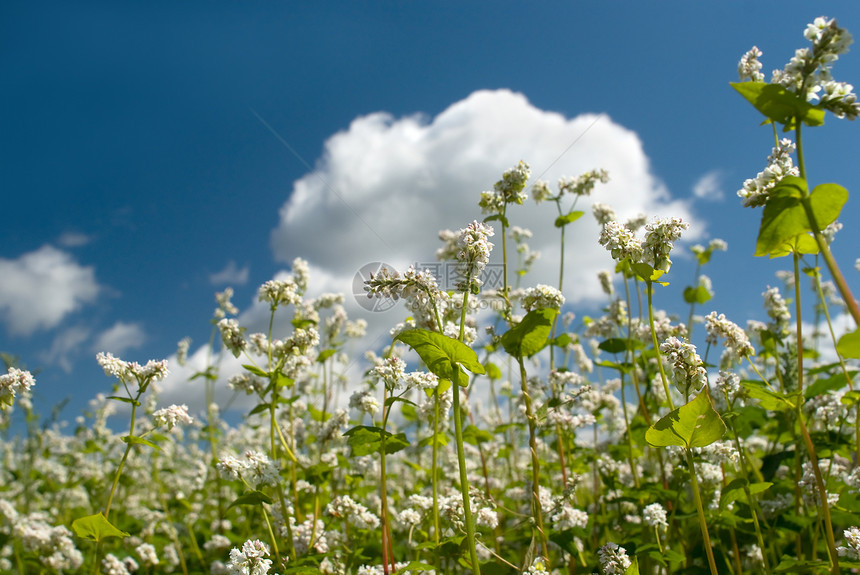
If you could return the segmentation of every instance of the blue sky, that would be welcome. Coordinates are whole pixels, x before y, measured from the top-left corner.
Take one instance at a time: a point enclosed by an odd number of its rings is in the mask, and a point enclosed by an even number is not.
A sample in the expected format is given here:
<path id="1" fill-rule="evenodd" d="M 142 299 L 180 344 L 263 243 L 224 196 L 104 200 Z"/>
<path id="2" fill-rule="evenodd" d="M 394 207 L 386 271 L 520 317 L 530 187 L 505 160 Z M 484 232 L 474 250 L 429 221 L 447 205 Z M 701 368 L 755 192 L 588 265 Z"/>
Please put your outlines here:
<path id="1" fill-rule="evenodd" d="M 816 16 L 827 15 L 860 36 L 860 9 L 854 2 L 681 2 L 468 2 L 172 3 L 4 2 L 0 8 L 0 175 L 5 216 L 0 235 L 0 348 L 39 370 L 35 404 L 43 411 L 64 398 L 72 399 L 62 416 L 72 419 L 95 393 L 111 388 L 93 359 L 100 348 L 137 361 L 171 356 L 179 339 L 192 336 L 192 353 L 208 339 L 214 292 L 233 285 L 238 308 L 250 312 L 257 287 L 302 254 L 316 272 L 318 291 L 351 291 L 351 277 L 364 263 L 427 261 L 436 247 L 435 229 L 463 227 L 476 216 L 478 195 L 521 158 L 547 180 L 609 165 L 613 183 L 593 197 L 619 211 L 690 217 L 697 242 L 721 236 L 730 250 L 716 255 L 708 270 L 717 295 L 702 311 L 719 310 L 738 323 L 763 318 L 760 294 L 789 261 L 768 262 L 752 257 L 760 212 L 742 208 L 734 191 L 763 168 L 773 140 L 757 113 L 730 89 L 739 57 L 755 43 L 763 52 L 764 72 L 782 67 L 796 49 L 807 45 L 802 29 Z M 806 131 L 807 168 L 812 182 L 835 181 L 851 191 L 860 189 L 856 160 L 860 125 L 828 117 L 825 127 Z M 570 262 L 569 298 L 580 315 L 596 312 L 594 270 L 610 266 L 588 223 L 567 247 L 584 259 Z M 834 250 L 853 287 L 860 288 L 853 265 L 860 236 L 847 215 L 858 213 L 854 197 L 845 208 Z M 834 67 L 835 78 L 860 86 L 860 47 Z M 674 290 L 691 282 L 693 265 L 679 256 L 672 277 Z M 549 227 L 553 211 L 523 208 L 523 223 Z M 367 318 L 374 325 L 394 325 L 403 314 Z M 704 180 L 714 183 L 704 198 L 693 192 Z"/>

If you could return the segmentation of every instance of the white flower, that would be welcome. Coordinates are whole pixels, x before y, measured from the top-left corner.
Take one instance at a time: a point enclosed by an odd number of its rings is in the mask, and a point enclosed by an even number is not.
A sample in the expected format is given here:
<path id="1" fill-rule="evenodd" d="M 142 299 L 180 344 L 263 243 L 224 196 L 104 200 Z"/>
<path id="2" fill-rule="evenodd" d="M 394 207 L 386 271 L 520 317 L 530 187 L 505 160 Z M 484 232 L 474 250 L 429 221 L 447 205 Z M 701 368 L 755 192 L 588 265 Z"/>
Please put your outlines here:
<path id="1" fill-rule="evenodd" d="M 646 524 L 652 527 L 666 530 L 668 526 L 666 510 L 660 503 L 652 503 L 645 507 L 643 511 L 643 518 Z"/>
<path id="2" fill-rule="evenodd" d="M 549 309 L 560 310 L 566 299 L 559 290 L 551 286 L 540 284 L 535 287 L 527 289 L 522 299 L 523 308 L 527 311 L 531 311 L 535 309 Z"/>
<path id="3" fill-rule="evenodd" d="M 188 414 L 188 409 L 187 405 L 174 405 L 158 410 L 153 413 L 153 422 L 156 427 L 167 426 L 167 430 L 171 430 L 179 423 L 186 425 L 190 424 L 194 421 Z"/>
<path id="4" fill-rule="evenodd" d="M 27 392 L 36 383 L 30 371 L 21 370 L 14 367 L 9 367 L 7 374 L 0 375 L 0 409 L 4 409 L 7 405 L 11 407 L 16 394 Z"/>
<path id="5" fill-rule="evenodd" d="M 272 561 L 264 558 L 269 556 L 270 552 L 268 546 L 264 543 L 258 540 L 249 541 L 244 542 L 242 549 L 233 548 L 230 552 L 230 560 L 227 565 L 228 571 L 231 575 L 266 575 L 271 567 Z"/>
<path id="6" fill-rule="evenodd" d="M 614 543 L 610 542 L 601 547 L 598 551 L 598 556 L 601 568 L 605 575 L 623 575 L 631 564 L 625 549 Z"/>

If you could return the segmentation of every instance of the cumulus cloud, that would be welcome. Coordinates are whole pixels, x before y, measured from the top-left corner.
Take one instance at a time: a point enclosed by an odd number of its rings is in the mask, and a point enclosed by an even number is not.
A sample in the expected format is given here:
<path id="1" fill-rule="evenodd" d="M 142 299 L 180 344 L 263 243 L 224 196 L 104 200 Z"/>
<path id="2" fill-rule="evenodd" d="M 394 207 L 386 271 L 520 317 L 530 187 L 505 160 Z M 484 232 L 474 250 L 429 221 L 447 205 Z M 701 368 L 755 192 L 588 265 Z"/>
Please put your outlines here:
<path id="1" fill-rule="evenodd" d="M 131 349 L 141 348 L 146 339 L 146 335 L 142 326 L 137 323 L 126 323 L 118 320 L 113 326 L 99 334 L 93 346 L 94 353 L 101 352 L 111 353 L 116 356 L 121 356 Z"/>
<path id="2" fill-rule="evenodd" d="M 92 267 L 82 266 L 69 254 L 49 245 L 11 260 L 0 258 L 0 316 L 11 334 L 27 336 L 38 330 L 56 327 L 65 317 L 81 308 L 85 304 L 94 302 L 101 290 Z"/>
<path id="3" fill-rule="evenodd" d="M 524 159 L 532 168 L 533 179 L 542 178 L 554 185 L 560 176 L 574 176 L 597 167 L 610 171 L 611 183 L 598 186 L 592 198 L 576 207 L 588 211 L 591 200 L 611 205 L 622 220 L 642 212 L 652 216 L 679 216 L 693 224 L 688 237 L 703 233 L 703 224 L 694 218 L 687 202 L 672 198 L 664 185 L 650 170 L 649 161 L 637 134 L 605 117 L 586 114 L 571 118 L 533 106 L 523 95 L 504 90 L 475 92 L 430 120 L 419 115 L 397 118 L 383 112 L 356 118 L 347 129 L 330 137 L 315 170 L 295 182 L 289 198 L 280 210 L 280 222 L 270 238 L 276 259 L 286 262 L 299 255 L 333 278 L 332 290 L 350 293 L 353 275 L 367 262 L 382 261 L 398 266 L 433 261 L 439 229 L 456 229 L 483 217 L 477 204 L 481 190 L 491 189 L 502 173 Z M 569 302 L 581 302 L 602 297 L 595 273 L 613 264 L 597 240 L 600 231 L 590 214 L 567 229 L 566 296 Z M 559 231 L 552 224 L 557 214 L 553 205 L 536 205 L 530 201 L 525 206 L 513 206 L 507 214 L 511 223 L 534 231 L 531 247 L 544 253 L 528 281 L 533 283 L 557 283 Z"/>
<path id="4" fill-rule="evenodd" d="M 239 268 L 234 260 L 230 260 L 223 270 L 209 275 L 209 280 L 212 285 L 224 285 L 228 284 L 237 285 L 243 285 L 247 283 L 249 276 L 249 266 Z"/>
<path id="5" fill-rule="evenodd" d="M 697 198 L 709 201 L 716 201 L 721 200 L 726 196 L 722 187 L 722 172 L 718 170 L 712 170 L 701 176 L 696 182 L 693 187 L 693 195 Z"/>

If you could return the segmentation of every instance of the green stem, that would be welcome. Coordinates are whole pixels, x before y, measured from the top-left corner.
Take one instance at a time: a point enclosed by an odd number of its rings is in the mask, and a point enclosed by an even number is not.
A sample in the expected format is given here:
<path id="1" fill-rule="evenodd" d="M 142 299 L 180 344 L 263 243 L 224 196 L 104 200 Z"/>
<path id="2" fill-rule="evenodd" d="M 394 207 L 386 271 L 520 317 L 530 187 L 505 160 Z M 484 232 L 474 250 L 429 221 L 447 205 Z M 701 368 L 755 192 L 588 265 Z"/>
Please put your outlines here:
<path id="1" fill-rule="evenodd" d="M 703 539 L 703 544 L 705 548 L 711 575 L 718 575 L 710 539 L 697 479 L 691 450 L 687 447 L 685 451 L 688 467 L 689 474 L 691 479 L 691 485 Z"/>
<path id="2" fill-rule="evenodd" d="M 664 369 L 656 333 L 653 309 L 653 283 L 650 281 L 646 281 L 646 286 L 649 322 L 652 341 L 665 394 L 671 411 L 674 411 L 675 407 L 671 395 L 667 377 Z"/>
<path id="3" fill-rule="evenodd" d="M 469 494 L 469 485 L 467 473 L 464 446 L 459 381 L 452 381 L 453 408 L 454 414 L 455 440 L 457 451 L 461 494 L 463 499 L 464 516 L 468 546 L 472 571 L 476 575 L 480 575 L 480 566 L 478 560 L 475 537 L 475 527 L 472 516 Z M 469 264 L 466 276 L 466 285 L 464 286 L 459 335 L 459 341 L 464 342 L 468 299 L 472 284 L 473 264 Z M 505 266 L 505 286 L 502 290 L 506 292 L 507 283 Z M 461 373 L 459 367 L 457 367 L 458 374 Z M 503 238 L 503 250 L 505 244 Z"/>
<path id="4" fill-rule="evenodd" d="M 529 430 L 529 444 L 532 466 L 532 507 L 535 526 L 539 536 L 544 557 L 549 558 L 547 534 L 544 528 L 540 498 L 540 460 L 537 453 L 536 420 L 533 411 L 532 401 L 527 386 L 527 375 L 522 356 L 517 357 L 520 370 L 521 380 L 521 388 L 526 410 L 526 414 Z"/>

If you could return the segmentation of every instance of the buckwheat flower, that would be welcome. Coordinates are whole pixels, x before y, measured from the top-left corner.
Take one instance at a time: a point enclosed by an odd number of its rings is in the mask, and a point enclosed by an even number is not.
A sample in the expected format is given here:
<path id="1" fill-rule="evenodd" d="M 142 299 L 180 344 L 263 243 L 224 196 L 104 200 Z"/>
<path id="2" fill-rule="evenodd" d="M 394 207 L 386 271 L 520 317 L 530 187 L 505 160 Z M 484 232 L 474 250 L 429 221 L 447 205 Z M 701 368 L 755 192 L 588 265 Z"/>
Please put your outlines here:
<path id="1" fill-rule="evenodd" d="M 648 215 L 640 212 L 636 215 L 628 219 L 624 226 L 633 233 L 644 227 L 647 223 Z"/>
<path id="2" fill-rule="evenodd" d="M 18 369 L 14 367 L 10 367 L 7 373 L 0 376 L 0 410 L 4 410 L 8 406 L 12 405 L 16 394 L 21 394 L 29 391 L 35 383 L 33 376 L 29 371 Z"/>
<path id="3" fill-rule="evenodd" d="M 174 405 L 158 410 L 153 413 L 153 422 L 155 427 L 167 426 L 168 431 L 172 430 L 178 423 L 185 425 L 191 424 L 193 420 L 188 414 L 188 409 L 187 405 Z"/>
<path id="4" fill-rule="evenodd" d="M 473 277 L 467 278 L 471 285 L 459 285 L 460 289 L 471 289 L 476 290 L 482 283 L 479 277 L 489 261 L 493 244 L 487 239 L 494 235 L 493 227 L 473 220 L 473 223 L 458 232 L 457 244 L 459 249 L 457 259 L 471 268 Z"/>
<path id="5" fill-rule="evenodd" d="M 353 321 L 347 321 L 345 325 L 344 332 L 347 337 L 356 338 L 360 338 L 366 335 L 368 324 L 366 320 L 360 318 Z"/>
<path id="6" fill-rule="evenodd" d="M 531 564 L 527 570 L 523 572 L 523 575 L 537 575 L 549 572 L 546 566 L 547 560 L 541 557 L 538 557 L 533 560 Z"/>
<path id="7" fill-rule="evenodd" d="M 380 524 L 379 518 L 368 510 L 365 506 L 355 502 L 349 495 L 337 496 L 326 506 L 325 513 L 333 517 L 342 519 L 360 529 L 376 529 Z"/>
<path id="8" fill-rule="evenodd" d="M 142 543 L 135 548 L 135 551 L 140 558 L 145 567 L 149 567 L 157 565 L 159 562 L 155 547 L 153 545 L 146 543 Z"/>
<path id="9" fill-rule="evenodd" d="M 747 179 L 737 194 L 743 200 L 743 207 L 757 207 L 765 204 L 769 196 L 770 191 L 786 176 L 799 176 L 799 169 L 793 165 L 791 154 L 795 151 L 796 145 L 790 140 L 784 137 L 772 151 L 768 159 L 768 166 L 753 179 Z"/>
<path id="10" fill-rule="evenodd" d="M 562 293 L 554 287 L 542 284 L 538 284 L 536 287 L 527 289 L 522 299 L 522 306 L 527 311 L 531 311 L 535 309 L 549 309 L 560 310 L 564 303 L 565 299 Z"/>
<path id="11" fill-rule="evenodd" d="M 268 546 L 264 543 L 258 540 L 249 540 L 243 544 L 241 550 L 237 548 L 233 548 L 230 552 L 230 559 L 227 565 L 230 575 L 266 575 L 271 567 L 272 561 L 264 558 L 269 556 L 270 552 Z"/>
<path id="12" fill-rule="evenodd" d="M 607 171 L 602 169 L 587 171 L 575 178 L 568 178 L 564 177 L 559 180 L 558 185 L 560 194 L 568 193 L 578 196 L 589 196 L 597 183 L 607 183 L 609 180 L 609 175 Z"/>
<path id="13" fill-rule="evenodd" d="M 267 386 L 267 383 L 259 377 L 253 376 L 245 372 L 244 372 L 231 376 L 228 380 L 227 385 L 229 389 L 244 392 L 247 396 L 255 393 L 262 394 Z"/>
<path id="14" fill-rule="evenodd" d="M 697 353 L 694 345 L 680 341 L 677 337 L 671 336 L 660 345 L 660 350 L 673 366 L 673 378 L 677 388 L 685 394 L 692 390 L 698 390 L 707 382 L 707 376 L 701 358 Z"/>
<path id="15" fill-rule="evenodd" d="M 588 513 L 584 511 L 572 507 L 568 502 L 564 502 L 561 509 L 551 517 L 555 529 L 562 531 L 575 528 L 586 528 L 588 521 Z"/>
<path id="16" fill-rule="evenodd" d="M 552 198 L 552 193 L 548 185 L 548 183 L 542 180 L 538 180 L 532 187 L 532 197 L 537 204 Z"/>
<path id="17" fill-rule="evenodd" d="M 291 271 L 293 276 L 293 280 L 301 292 L 304 292 L 307 288 L 309 279 L 310 271 L 309 265 L 307 261 L 299 257 L 298 257 L 293 260 L 291 267 Z"/>
<path id="18" fill-rule="evenodd" d="M 604 575 L 623 575 L 631 564 L 625 549 L 614 543 L 610 542 L 601 547 L 598 552 L 599 563 Z"/>
<path id="19" fill-rule="evenodd" d="M 844 82 L 831 81 L 824 81 L 822 85 L 823 92 L 820 96 L 820 106 L 830 111 L 837 117 L 841 119 L 847 118 L 854 121 L 860 113 L 860 103 L 857 102 L 857 96 L 853 91 L 853 86 Z"/>
<path id="20" fill-rule="evenodd" d="M 501 180 L 494 184 L 494 190 L 500 194 L 506 203 L 512 203 L 521 204 L 526 200 L 527 196 L 523 190 L 531 174 L 530 168 L 527 163 L 520 161 L 517 166 L 504 172 Z"/>
<path id="21" fill-rule="evenodd" d="M 433 373 L 421 371 L 407 373 L 404 379 L 404 384 L 407 389 L 415 387 L 423 391 L 436 389 L 438 385 L 438 377 Z"/>
<path id="22" fill-rule="evenodd" d="M 373 416 L 380 410 L 380 403 L 371 390 L 367 389 L 362 390 L 358 390 L 351 395 L 349 403 L 349 407 L 355 409 Z"/>
<path id="23" fill-rule="evenodd" d="M 643 519 L 648 526 L 662 530 L 666 530 L 668 527 L 666 509 L 659 503 L 653 503 L 646 506 L 643 511 Z"/>
<path id="24" fill-rule="evenodd" d="M 402 388 L 406 375 L 405 371 L 406 365 L 399 357 L 390 357 L 389 358 L 379 359 L 372 370 L 375 375 L 383 382 L 387 389 L 392 390 Z"/>
<path id="25" fill-rule="evenodd" d="M 853 526 L 843 531 L 846 542 L 849 546 L 841 546 L 836 549 L 840 557 L 846 557 L 850 560 L 860 560 L 860 528 Z"/>
<path id="26" fill-rule="evenodd" d="M 718 315 L 714 310 L 705 317 L 705 326 L 708 334 L 706 341 L 711 344 L 716 344 L 719 339 L 724 339 L 726 347 L 732 353 L 734 357 L 741 359 L 755 354 L 755 350 L 744 330 L 734 323 L 727 319 L 723 313 Z"/>
<path id="27" fill-rule="evenodd" d="M 106 575 L 131 575 L 126 564 L 111 553 L 108 553 L 102 560 L 102 572 Z"/>
<path id="28" fill-rule="evenodd" d="M 230 318 L 220 319 L 217 325 L 219 329 L 224 346 L 237 358 L 247 348 L 248 344 L 243 335 L 245 328 L 239 326 L 238 322 L 234 319 Z"/>
<path id="29" fill-rule="evenodd" d="M 186 362 L 189 348 L 192 341 L 190 337 L 186 337 L 178 342 L 176 356 L 177 354 L 177 362 L 180 366 L 184 366 Z"/>
<path id="30" fill-rule="evenodd" d="M 286 280 L 270 280 L 266 282 L 259 288 L 258 295 L 259 301 L 269 303 L 271 308 L 274 309 L 282 305 L 296 305 L 302 302 L 299 287 L 292 279 Z"/>
<path id="31" fill-rule="evenodd" d="M 614 287 L 612 282 L 612 278 L 610 272 L 606 270 L 601 270 L 603 271 L 598 272 L 598 279 L 600 283 L 602 291 L 607 295 L 611 297 L 614 293 Z"/>
<path id="32" fill-rule="evenodd" d="M 634 233 L 616 221 L 608 221 L 603 227 L 599 240 L 600 245 L 603 245 L 610 253 L 612 258 L 618 262 L 628 259 L 635 264 L 641 260 L 643 253 L 643 247 L 642 242 L 635 237 Z"/>
<path id="33" fill-rule="evenodd" d="M 836 233 L 843 228 L 843 223 L 836 221 L 834 221 L 823 229 L 821 231 L 821 235 L 824 240 L 828 245 L 832 244 L 832 243 L 835 238 Z"/>
<path id="34" fill-rule="evenodd" d="M 756 82 L 764 82 L 765 76 L 761 73 L 762 65 L 758 58 L 762 56 L 762 52 L 755 46 L 743 55 L 738 65 L 738 73 L 741 81 L 750 80 Z"/>
<path id="35" fill-rule="evenodd" d="M 234 294 L 232 287 L 228 287 L 222 292 L 216 292 L 215 297 L 218 306 L 213 314 L 216 319 L 221 319 L 229 315 L 236 315 L 239 311 L 231 301 Z"/>
<path id="36" fill-rule="evenodd" d="M 778 287 L 772 287 L 762 293 L 764 300 L 764 306 L 769 316 L 773 321 L 774 332 L 781 332 L 787 329 L 791 317 L 790 312 L 785 301 L 780 294 Z"/>
<path id="37" fill-rule="evenodd" d="M 596 202 L 592 204 L 592 214 L 599 225 L 603 225 L 610 221 L 616 220 L 617 216 L 612 207 L 606 204 Z"/>
<path id="38" fill-rule="evenodd" d="M 643 245 L 643 261 L 650 264 L 654 269 L 668 272 L 672 262 L 669 256 L 674 241 L 680 238 L 682 231 L 689 228 L 689 224 L 678 218 L 665 218 L 655 220 L 645 226 L 646 233 Z"/>

